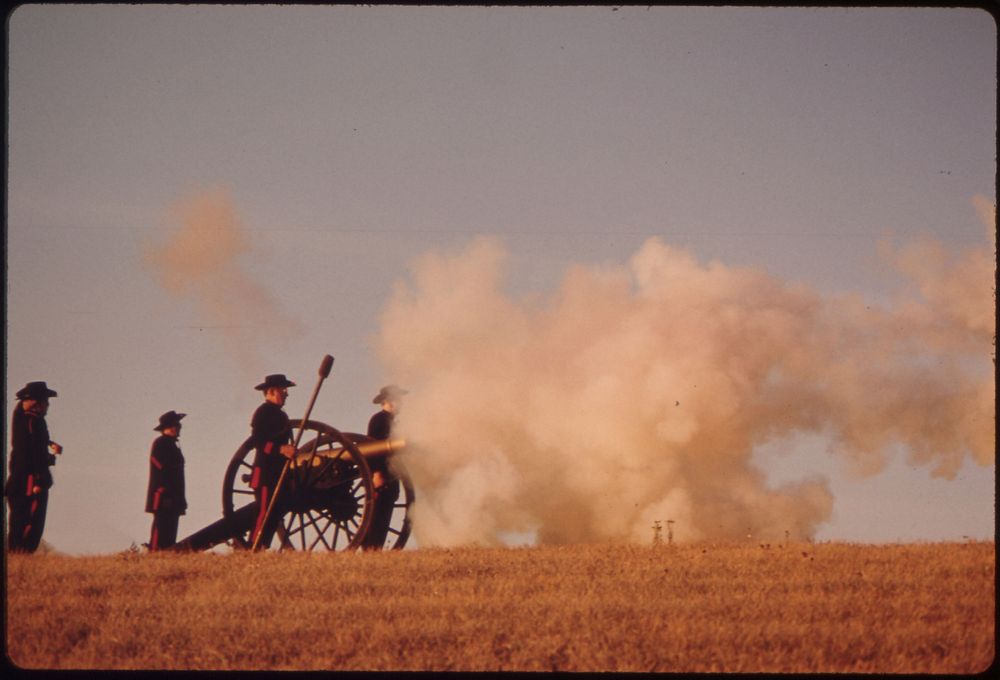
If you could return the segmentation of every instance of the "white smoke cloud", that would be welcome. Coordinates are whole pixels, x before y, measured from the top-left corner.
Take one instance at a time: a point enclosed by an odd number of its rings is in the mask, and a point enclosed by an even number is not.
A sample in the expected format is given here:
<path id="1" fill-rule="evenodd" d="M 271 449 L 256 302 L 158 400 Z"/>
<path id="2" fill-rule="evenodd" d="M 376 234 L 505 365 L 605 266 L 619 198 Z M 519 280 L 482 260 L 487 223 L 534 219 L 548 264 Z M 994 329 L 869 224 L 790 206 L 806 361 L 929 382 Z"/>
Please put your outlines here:
<path id="1" fill-rule="evenodd" d="M 993 293 L 995 259 L 991 248 L 952 253 L 928 238 L 898 249 L 883 244 L 882 255 L 910 282 L 891 307 L 872 307 L 860 295 L 825 297 L 804 286 L 787 284 L 761 271 L 699 262 L 692 254 L 652 238 L 622 267 L 574 267 L 551 298 L 517 301 L 502 292 L 505 252 L 499 240 L 480 237 L 459 252 L 427 254 L 414 264 L 412 283 L 399 282 L 383 313 L 379 350 L 388 375 L 410 389 L 398 432 L 414 445 L 405 462 L 420 492 L 414 527 L 421 545 L 496 543 L 504 532 L 535 531 L 543 543 L 648 539 L 653 520 L 674 519 L 680 540 L 741 537 L 750 530 L 760 538 L 809 537 L 830 517 L 833 499 L 826 480 L 818 478 L 774 488 L 751 462 L 754 447 L 803 431 L 822 432 L 858 474 L 875 474 L 883 468 L 894 446 L 903 444 L 912 463 L 929 466 L 932 475 L 953 478 L 966 456 L 984 466 L 994 460 Z"/>
<path id="2" fill-rule="evenodd" d="M 287 341 L 299 334 L 301 324 L 279 307 L 265 287 L 246 270 L 243 257 L 253 252 L 251 240 L 225 189 L 215 188 L 178 202 L 172 207 L 171 214 L 176 226 L 164 244 L 147 244 L 143 256 L 143 262 L 168 292 L 180 298 L 190 298 L 196 302 L 202 323 L 218 331 L 229 353 L 249 377 L 260 373 L 262 348 L 272 343 Z"/>

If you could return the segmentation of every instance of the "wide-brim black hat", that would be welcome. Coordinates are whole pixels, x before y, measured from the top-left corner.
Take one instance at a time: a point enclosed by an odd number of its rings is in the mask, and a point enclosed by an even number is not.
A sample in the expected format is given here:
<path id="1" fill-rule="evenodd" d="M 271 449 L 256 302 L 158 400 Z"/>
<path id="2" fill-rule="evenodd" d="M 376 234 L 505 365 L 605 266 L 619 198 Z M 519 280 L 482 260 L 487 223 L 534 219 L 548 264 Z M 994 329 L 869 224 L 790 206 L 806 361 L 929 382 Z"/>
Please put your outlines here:
<path id="1" fill-rule="evenodd" d="M 287 379 L 284 374 L 272 374 L 267 376 L 263 382 L 255 387 L 256 390 L 261 390 L 261 391 L 272 388 L 283 388 L 292 387 L 296 385 L 295 383 Z"/>
<path id="2" fill-rule="evenodd" d="M 154 430 L 162 432 L 165 428 L 176 426 L 180 424 L 180 420 L 184 418 L 187 415 L 183 413 L 178 413 L 172 410 L 162 414 L 159 418 L 159 425 L 153 428 Z"/>
<path id="3" fill-rule="evenodd" d="M 28 399 L 39 400 L 57 396 L 56 392 L 48 387 L 45 381 L 36 381 L 28 383 L 20 390 L 15 394 L 18 400 Z"/>
<path id="4" fill-rule="evenodd" d="M 408 393 L 408 391 L 394 384 L 382 387 L 378 394 L 373 399 L 373 403 L 380 404 L 387 400 L 395 400 Z"/>

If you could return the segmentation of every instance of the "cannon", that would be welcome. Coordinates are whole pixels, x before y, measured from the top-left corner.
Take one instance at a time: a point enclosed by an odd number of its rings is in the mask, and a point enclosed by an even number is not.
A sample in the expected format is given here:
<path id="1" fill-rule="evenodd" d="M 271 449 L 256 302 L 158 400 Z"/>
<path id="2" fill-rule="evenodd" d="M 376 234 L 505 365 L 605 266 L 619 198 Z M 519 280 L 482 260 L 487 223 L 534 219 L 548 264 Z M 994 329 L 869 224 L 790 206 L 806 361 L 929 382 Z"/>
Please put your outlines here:
<path id="1" fill-rule="evenodd" d="M 405 546 L 411 530 L 410 513 L 415 497 L 411 481 L 396 454 L 406 446 L 403 439 L 376 440 L 360 434 L 340 431 L 326 424 L 312 420 L 291 420 L 293 431 L 301 429 L 300 444 L 291 460 L 280 498 L 281 516 L 275 536 L 281 549 L 342 551 L 361 548 L 375 520 L 375 493 L 370 463 L 381 457 L 387 460 L 391 478 L 386 482 L 399 481 L 399 496 L 393 505 L 385 540 L 380 549 L 400 549 Z M 177 550 L 205 550 L 227 542 L 235 549 L 250 549 L 250 537 L 259 509 L 250 486 L 254 446 L 249 437 L 235 451 L 224 474 L 222 494 L 222 518 L 185 538 L 173 546 Z"/>

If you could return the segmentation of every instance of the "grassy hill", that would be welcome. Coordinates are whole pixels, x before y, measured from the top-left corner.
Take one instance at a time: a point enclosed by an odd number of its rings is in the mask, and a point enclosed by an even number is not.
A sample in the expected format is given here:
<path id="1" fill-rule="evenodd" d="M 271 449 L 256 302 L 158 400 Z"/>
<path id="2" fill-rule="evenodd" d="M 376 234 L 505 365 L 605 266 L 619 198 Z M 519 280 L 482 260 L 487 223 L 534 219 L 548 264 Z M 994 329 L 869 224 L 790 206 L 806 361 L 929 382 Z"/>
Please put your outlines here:
<path id="1" fill-rule="evenodd" d="M 141 554 L 77 557 L 54 554 L 7 557 L 7 655 L 22 668 L 121 669 L 491 670 L 962 673 L 983 672 L 995 657 L 995 544 L 988 542 L 870 546 L 837 543 L 784 545 L 706 544 L 662 546 L 592 545 L 508 549 L 428 549 L 379 553 Z"/>

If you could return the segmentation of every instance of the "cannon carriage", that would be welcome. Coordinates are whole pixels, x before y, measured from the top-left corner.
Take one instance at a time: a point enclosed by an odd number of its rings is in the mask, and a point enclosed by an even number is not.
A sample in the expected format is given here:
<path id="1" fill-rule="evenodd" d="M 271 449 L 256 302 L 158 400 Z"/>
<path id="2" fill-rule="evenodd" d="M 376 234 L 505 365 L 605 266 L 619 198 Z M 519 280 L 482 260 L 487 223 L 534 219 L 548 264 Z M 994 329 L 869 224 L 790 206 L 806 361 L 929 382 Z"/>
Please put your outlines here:
<path id="1" fill-rule="evenodd" d="M 415 498 L 412 483 L 396 454 L 406 446 L 402 439 L 376 440 L 361 434 L 340 431 L 324 423 L 313 420 L 291 420 L 292 430 L 301 430 L 295 454 L 289 464 L 278 510 L 281 514 L 275 537 L 282 550 L 354 550 L 363 546 L 384 549 L 403 549 L 409 537 L 411 526 L 410 514 Z M 254 447 L 249 437 L 234 452 L 224 474 L 222 494 L 222 518 L 177 543 L 175 550 L 206 550 L 226 542 L 235 549 L 249 549 L 251 533 L 259 510 L 250 485 Z M 381 457 L 388 459 L 389 478 L 386 484 L 399 480 L 399 495 L 393 504 L 385 540 L 381 546 L 365 546 L 365 540 L 376 521 L 374 484 L 371 464 Z"/>

